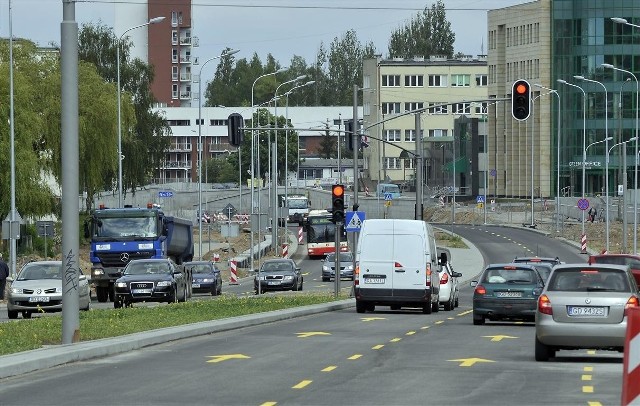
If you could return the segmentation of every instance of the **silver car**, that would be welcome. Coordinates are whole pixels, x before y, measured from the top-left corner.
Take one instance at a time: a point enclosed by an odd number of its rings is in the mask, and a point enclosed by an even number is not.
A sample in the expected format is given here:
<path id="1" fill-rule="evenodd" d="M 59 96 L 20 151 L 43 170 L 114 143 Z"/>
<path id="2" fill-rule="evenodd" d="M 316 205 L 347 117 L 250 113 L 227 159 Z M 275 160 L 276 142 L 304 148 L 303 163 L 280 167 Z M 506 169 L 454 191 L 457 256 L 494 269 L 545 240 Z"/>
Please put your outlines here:
<path id="1" fill-rule="evenodd" d="M 593 349 L 623 351 L 627 324 L 627 308 L 640 306 L 637 286 L 628 267 L 619 265 L 595 264 L 562 264 L 554 267 L 546 285 L 538 299 L 536 318 L 535 361 L 546 361 L 555 355 L 557 350 Z"/>
<path id="2" fill-rule="evenodd" d="M 62 261 L 34 261 L 24 265 L 18 274 L 16 279 L 12 281 L 8 290 L 7 303 L 8 319 L 17 319 L 19 311 L 23 318 L 30 318 L 33 312 L 57 312 L 62 311 L 62 298 L 63 294 L 62 277 Z M 90 310 L 90 289 L 86 275 L 80 274 L 78 288 L 79 296 L 79 305 L 81 310 Z"/>

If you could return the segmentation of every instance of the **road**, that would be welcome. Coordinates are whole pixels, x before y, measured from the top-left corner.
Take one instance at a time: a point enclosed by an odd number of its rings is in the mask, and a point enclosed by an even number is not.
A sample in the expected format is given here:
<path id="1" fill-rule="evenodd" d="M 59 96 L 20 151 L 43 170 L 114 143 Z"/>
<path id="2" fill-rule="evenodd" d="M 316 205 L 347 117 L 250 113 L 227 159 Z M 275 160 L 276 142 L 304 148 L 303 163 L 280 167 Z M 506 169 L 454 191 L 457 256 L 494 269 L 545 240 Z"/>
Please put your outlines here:
<path id="1" fill-rule="evenodd" d="M 383 404 L 406 405 L 423 404 L 452 405 L 539 404 L 602 405 L 619 403 L 621 390 L 622 355 L 604 351 L 559 351 L 557 360 L 547 363 L 536 363 L 533 358 L 534 329 L 531 323 L 489 323 L 473 327 L 471 319 L 471 289 L 466 282 L 462 287 L 459 309 L 427 315 L 412 310 L 394 311 L 382 307 L 374 313 L 356 314 L 354 308 L 167 343 L 116 356 L 73 363 L 61 367 L 1 380 L 0 399 L 7 405 L 55 404 L 76 405 L 137 404 L 141 405 L 184 404 L 266 405 L 285 404 L 342 404 L 365 405 Z M 568 262 L 585 260 L 574 247 L 526 229 L 511 229 L 502 227 L 454 225 L 453 230 L 475 244 L 488 262 L 506 262 L 518 255 L 558 256 Z M 474 278 L 470 269 L 465 279 Z"/>

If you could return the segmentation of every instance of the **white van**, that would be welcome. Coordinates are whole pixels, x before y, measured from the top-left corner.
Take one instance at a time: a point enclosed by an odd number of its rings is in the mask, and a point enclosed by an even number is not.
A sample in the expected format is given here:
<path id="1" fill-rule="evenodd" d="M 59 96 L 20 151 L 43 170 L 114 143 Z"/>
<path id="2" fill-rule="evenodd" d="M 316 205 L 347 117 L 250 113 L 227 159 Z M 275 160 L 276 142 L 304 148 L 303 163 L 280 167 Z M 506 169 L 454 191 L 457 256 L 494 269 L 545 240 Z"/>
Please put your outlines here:
<path id="1" fill-rule="evenodd" d="M 368 219 L 363 222 L 356 252 L 356 264 L 354 286 L 357 312 L 373 311 L 376 305 L 390 306 L 393 311 L 405 307 L 420 307 L 426 315 L 439 310 L 439 279 L 437 269 L 437 255 L 435 235 L 432 226 L 423 221 L 399 219 Z"/>

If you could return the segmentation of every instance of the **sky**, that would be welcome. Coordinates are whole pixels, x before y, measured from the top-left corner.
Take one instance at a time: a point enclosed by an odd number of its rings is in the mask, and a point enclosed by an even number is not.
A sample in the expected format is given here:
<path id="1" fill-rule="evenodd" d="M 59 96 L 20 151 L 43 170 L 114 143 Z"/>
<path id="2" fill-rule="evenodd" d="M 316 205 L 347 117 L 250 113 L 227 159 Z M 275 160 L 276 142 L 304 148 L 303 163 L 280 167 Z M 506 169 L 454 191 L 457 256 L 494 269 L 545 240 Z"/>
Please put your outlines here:
<path id="1" fill-rule="evenodd" d="M 287 65 L 294 55 L 302 56 L 308 63 L 312 63 L 322 42 L 327 49 L 335 37 L 341 38 L 348 30 L 354 29 L 362 45 L 370 41 L 375 45 L 377 53 L 387 56 L 389 35 L 396 29 L 402 27 L 427 6 L 431 6 L 435 0 L 193 0 L 193 35 L 199 37 L 200 45 L 192 54 L 204 58 L 218 55 L 227 47 L 241 50 L 235 57 L 250 59 L 255 51 L 264 63 L 269 52 L 283 65 Z M 39 45 L 60 44 L 60 28 L 63 6 L 62 0 L 11 0 L 11 13 L 9 13 L 9 0 L 0 0 L 0 36 L 6 39 L 9 35 L 10 17 L 13 36 L 32 40 Z M 456 37 L 454 49 L 467 55 L 487 54 L 486 23 L 487 10 L 529 2 L 531 0 L 444 0 L 447 18 Z M 80 26 L 85 23 L 100 24 L 114 26 L 115 4 L 126 5 L 129 0 L 77 0 L 75 5 L 76 19 Z"/>

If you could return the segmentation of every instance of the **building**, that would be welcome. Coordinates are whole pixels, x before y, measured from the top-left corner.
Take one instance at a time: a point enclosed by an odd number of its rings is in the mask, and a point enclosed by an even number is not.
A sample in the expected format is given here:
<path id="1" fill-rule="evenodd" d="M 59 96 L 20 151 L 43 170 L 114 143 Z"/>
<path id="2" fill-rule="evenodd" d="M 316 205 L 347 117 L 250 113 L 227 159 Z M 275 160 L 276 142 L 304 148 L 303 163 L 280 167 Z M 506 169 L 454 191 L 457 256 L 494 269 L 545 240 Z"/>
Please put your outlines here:
<path id="1" fill-rule="evenodd" d="M 363 61 L 363 87 L 362 91 L 364 118 L 364 128 L 369 137 L 369 148 L 364 149 L 365 177 L 375 183 L 381 182 L 413 185 L 415 177 L 415 149 L 416 131 L 415 114 L 407 112 L 421 110 L 420 125 L 424 142 L 424 178 L 426 186 L 437 193 L 450 188 L 455 184 L 460 193 L 468 195 L 479 193 L 479 180 L 484 178 L 486 158 L 483 154 L 485 124 L 487 109 L 487 64 L 485 56 L 450 59 L 442 57 L 385 60 L 379 57 Z"/>

